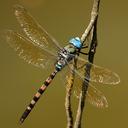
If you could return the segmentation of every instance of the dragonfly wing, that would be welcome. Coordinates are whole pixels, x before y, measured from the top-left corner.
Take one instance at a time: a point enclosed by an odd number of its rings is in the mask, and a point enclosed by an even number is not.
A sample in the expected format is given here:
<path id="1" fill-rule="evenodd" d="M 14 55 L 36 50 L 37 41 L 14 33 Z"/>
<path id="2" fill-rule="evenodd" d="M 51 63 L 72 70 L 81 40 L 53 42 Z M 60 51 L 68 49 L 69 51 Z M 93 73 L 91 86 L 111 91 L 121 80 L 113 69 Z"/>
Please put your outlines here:
<path id="1" fill-rule="evenodd" d="M 87 83 L 89 82 L 85 80 L 84 82 L 84 80 L 79 74 L 79 72 L 78 74 L 76 70 L 74 73 L 75 74 L 71 74 L 74 72 L 72 72 L 74 63 L 72 63 L 74 62 L 70 63 L 69 68 L 70 66 L 70 70 L 67 71 L 69 71 L 67 77 L 66 75 L 67 80 L 66 78 L 67 82 L 67 87 L 71 87 L 71 84 L 73 84 L 73 88 L 75 96 L 78 98 L 79 98 L 80 93 L 82 89 L 82 87 L 83 85 L 84 87 L 83 82 L 87 84 L 88 85 L 88 89 L 86 95 L 87 93 L 87 97 L 86 97 L 88 102 L 93 105 L 99 108 L 104 108 L 108 106 L 108 104 L 105 96 L 97 89 L 90 83 Z M 78 68 L 75 64 L 75 68 L 77 69 Z"/>
<path id="2" fill-rule="evenodd" d="M 85 76 L 87 80 L 98 83 L 108 84 L 112 84 L 114 85 L 119 83 L 120 81 L 120 77 L 114 72 L 106 68 L 101 67 L 88 62 L 88 61 L 85 60 L 79 57 L 78 60 L 77 67 L 78 67 L 77 71 L 81 77 L 83 77 L 84 80 Z M 88 71 L 87 66 L 90 67 L 90 71 Z"/>
<path id="3" fill-rule="evenodd" d="M 92 84 L 89 83 L 88 85 L 88 89 L 86 94 L 86 98 L 89 103 L 96 107 L 100 108 L 104 108 L 108 107 L 108 103 L 106 98 L 102 92 L 97 89 L 96 90 L 96 86 L 95 88 Z M 80 84 L 79 85 L 75 85 L 76 84 L 74 81 L 74 89 L 74 93 L 77 98 L 79 98 L 79 97 L 82 87 Z M 79 87 L 80 85 L 81 87 Z"/>
<path id="4" fill-rule="evenodd" d="M 33 43 L 43 49 L 47 49 L 49 51 L 53 53 L 56 53 L 57 49 L 61 48 L 60 47 L 57 41 L 48 33 L 47 33 L 45 29 L 41 27 L 42 26 L 38 23 L 37 22 L 29 13 L 25 8 L 19 5 L 15 5 L 14 7 L 15 15 L 19 23 L 23 30 L 23 31 L 30 40 L 32 40 Z"/>
<path id="5" fill-rule="evenodd" d="M 96 65 L 93 65 L 91 69 L 91 81 L 96 82 L 107 84 L 111 84 L 115 85 L 119 83 L 120 82 L 120 78 L 119 78 L 118 74 L 106 68 L 101 67 Z"/>
<path id="6" fill-rule="evenodd" d="M 103 93 L 94 87 L 93 85 L 89 84 L 88 90 L 87 93 L 87 99 L 89 103 L 99 108 L 104 108 L 108 107 L 108 103 L 106 98 Z"/>
<path id="7" fill-rule="evenodd" d="M 4 37 L 5 39 L 9 44 L 13 49 L 14 47 L 14 49 L 21 58 L 25 60 L 25 61 L 34 65 L 37 67 L 39 67 L 44 68 L 47 63 L 51 60 L 54 61 L 52 60 L 56 58 L 56 56 L 54 56 L 48 53 L 42 49 L 31 43 L 31 41 L 17 33 L 11 30 L 6 30 L 4 33 Z"/>

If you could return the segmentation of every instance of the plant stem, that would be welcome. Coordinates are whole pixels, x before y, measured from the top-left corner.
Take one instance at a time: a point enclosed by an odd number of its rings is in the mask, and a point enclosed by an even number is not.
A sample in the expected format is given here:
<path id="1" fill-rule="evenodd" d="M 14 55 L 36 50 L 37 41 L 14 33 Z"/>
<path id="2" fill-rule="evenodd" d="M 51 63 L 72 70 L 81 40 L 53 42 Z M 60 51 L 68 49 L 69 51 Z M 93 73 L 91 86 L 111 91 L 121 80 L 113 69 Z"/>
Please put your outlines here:
<path id="1" fill-rule="evenodd" d="M 88 58 L 88 61 L 92 63 L 93 63 L 94 55 L 96 51 L 97 41 L 97 20 L 98 16 L 99 4 L 100 0 L 94 0 L 93 6 L 91 14 L 91 19 L 89 24 L 83 35 L 82 34 L 81 41 L 84 43 L 85 42 L 87 37 L 89 36 L 91 31 L 92 31 L 91 36 L 92 37 L 91 42 Z M 77 112 L 76 118 L 74 126 L 74 128 L 81 128 L 81 123 L 83 111 L 85 104 L 87 90 L 89 85 L 89 80 L 88 83 L 86 79 L 86 82 L 84 82 L 83 81 L 82 90 L 79 97 L 79 102 Z M 91 78 L 90 77 L 90 72 L 91 66 L 88 64 L 87 63 L 85 68 L 88 73 L 88 76 L 85 77 Z M 87 74 L 87 73 L 85 74 L 86 76 Z"/>

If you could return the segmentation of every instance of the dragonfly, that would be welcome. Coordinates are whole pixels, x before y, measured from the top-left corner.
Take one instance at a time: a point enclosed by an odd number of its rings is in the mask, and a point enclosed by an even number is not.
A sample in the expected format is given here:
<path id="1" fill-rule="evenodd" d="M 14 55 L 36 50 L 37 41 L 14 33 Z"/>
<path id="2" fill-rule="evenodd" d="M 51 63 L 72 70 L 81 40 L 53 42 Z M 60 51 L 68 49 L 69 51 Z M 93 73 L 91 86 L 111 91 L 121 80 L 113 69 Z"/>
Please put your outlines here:
<path id="1" fill-rule="evenodd" d="M 32 99 L 30 103 L 26 108 L 20 119 L 20 123 L 22 124 L 29 114 L 34 107 L 37 102 L 55 77 L 58 73 L 63 71 L 64 69 L 68 71 L 73 70 L 74 70 L 75 74 L 74 79 L 75 80 L 76 92 L 80 92 L 76 89 L 80 90 L 80 82 L 78 81 L 84 81 L 85 83 L 89 83 L 89 87 L 87 93 L 87 98 L 89 102 L 97 107 L 102 107 L 100 108 L 106 107 L 108 106 L 106 98 L 100 91 L 89 82 L 97 83 L 102 84 L 108 84 L 115 85 L 119 83 L 120 81 L 118 74 L 106 68 L 101 67 L 93 64 L 78 55 L 83 54 L 85 53 L 80 52 L 80 50 L 85 48 L 81 41 L 79 37 L 71 38 L 68 42 L 64 47 L 61 47 L 57 40 L 44 29 L 32 16 L 23 6 L 19 5 L 15 5 L 14 8 L 14 13 L 16 18 L 20 25 L 22 30 L 23 30 L 24 36 L 12 30 L 5 30 L 4 35 L 5 38 L 8 43 L 16 52 L 19 56 L 21 58 L 27 62 L 28 63 L 40 68 L 45 69 L 51 67 L 52 64 L 53 68 L 52 72 L 44 82 L 38 90 Z M 90 74 L 86 72 L 85 67 L 87 64 L 91 66 Z M 72 70 L 72 66 L 74 63 L 74 59 L 76 59 L 77 57 L 77 63 L 75 67 L 77 68 L 73 69 Z M 89 78 L 85 76 L 85 71 L 88 75 L 86 76 L 90 75 L 90 77 Z"/>

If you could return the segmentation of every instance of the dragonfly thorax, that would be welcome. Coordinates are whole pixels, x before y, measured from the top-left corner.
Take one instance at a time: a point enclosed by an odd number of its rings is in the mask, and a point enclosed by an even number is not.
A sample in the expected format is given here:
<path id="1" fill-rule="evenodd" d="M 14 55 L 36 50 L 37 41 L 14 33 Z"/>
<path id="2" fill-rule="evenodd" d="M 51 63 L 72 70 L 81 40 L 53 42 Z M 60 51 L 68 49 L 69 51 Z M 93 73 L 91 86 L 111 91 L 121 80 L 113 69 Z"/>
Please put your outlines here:
<path id="1" fill-rule="evenodd" d="M 74 58 L 76 52 L 76 48 L 72 45 L 70 44 L 66 46 L 62 49 L 60 51 L 58 54 L 57 62 L 55 66 L 57 71 L 59 71 L 69 62 Z"/>
<path id="2" fill-rule="evenodd" d="M 76 52 L 76 47 L 74 45 L 70 44 L 68 46 L 67 44 L 64 48 L 65 50 L 71 54 L 75 54 Z"/>

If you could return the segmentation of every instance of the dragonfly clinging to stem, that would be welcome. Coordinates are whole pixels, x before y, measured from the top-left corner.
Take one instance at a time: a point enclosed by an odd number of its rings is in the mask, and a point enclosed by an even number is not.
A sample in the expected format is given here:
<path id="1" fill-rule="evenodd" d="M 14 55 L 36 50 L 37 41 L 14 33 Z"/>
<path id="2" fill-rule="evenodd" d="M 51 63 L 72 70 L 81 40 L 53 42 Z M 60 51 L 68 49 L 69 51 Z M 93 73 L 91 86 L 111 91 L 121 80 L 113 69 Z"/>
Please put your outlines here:
<path id="1" fill-rule="evenodd" d="M 77 88 L 79 88 L 79 80 L 86 82 L 90 81 L 93 82 L 105 84 L 110 84 L 114 85 L 119 83 L 120 79 L 118 75 L 110 70 L 90 63 L 77 55 L 81 54 L 85 54 L 81 52 L 79 52 L 80 50 L 85 48 L 82 43 L 79 37 L 72 38 L 69 42 L 65 47 L 61 47 L 59 43 L 43 28 L 37 22 L 29 13 L 25 8 L 19 5 L 15 5 L 14 8 L 14 12 L 17 19 L 23 31 L 26 36 L 23 36 L 18 33 L 11 30 L 6 30 L 4 34 L 6 40 L 12 48 L 16 51 L 19 56 L 27 62 L 37 67 L 46 68 L 46 67 L 48 63 L 52 63 L 54 67 L 54 69 L 47 79 L 45 80 L 43 84 L 38 90 L 22 115 L 20 119 L 20 123 L 23 123 L 26 118 L 29 114 L 37 102 L 48 86 L 52 81 L 58 72 L 59 72 L 65 67 L 69 67 L 69 70 L 72 70 L 71 65 L 72 65 L 75 58 L 77 56 L 77 64 L 75 69 L 74 70 L 76 75 L 75 76 L 75 84 L 77 84 Z M 107 101 L 104 95 L 92 85 L 90 84 L 89 83 L 89 88 L 87 93 L 88 99 L 89 102 L 98 107 L 107 107 Z M 85 65 L 88 65 L 86 64 L 91 65 L 90 78 L 85 77 L 85 72 L 87 73 L 85 69 Z"/>

